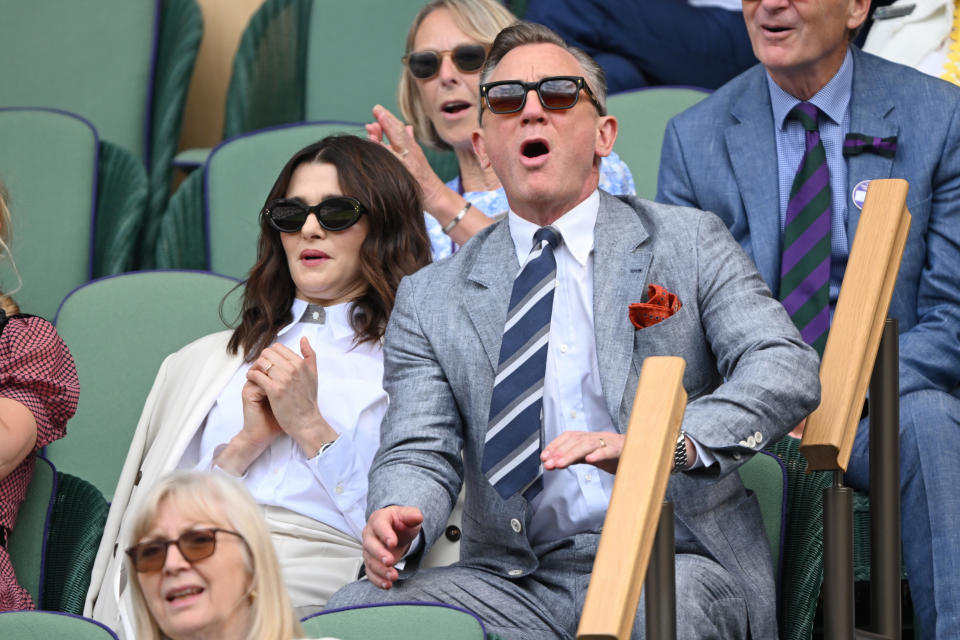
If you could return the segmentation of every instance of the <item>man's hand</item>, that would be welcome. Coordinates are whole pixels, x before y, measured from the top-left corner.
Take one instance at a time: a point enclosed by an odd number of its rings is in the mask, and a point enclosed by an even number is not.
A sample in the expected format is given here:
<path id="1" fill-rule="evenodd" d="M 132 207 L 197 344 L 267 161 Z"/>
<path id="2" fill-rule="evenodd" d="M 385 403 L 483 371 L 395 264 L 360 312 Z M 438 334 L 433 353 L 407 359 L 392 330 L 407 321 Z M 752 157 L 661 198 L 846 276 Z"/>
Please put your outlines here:
<path id="1" fill-rule="evenodd" d="M 424 516 L 417 507 L 392 505 L 372 513 L 362 533 L 363 558 L 367 576 L 374 585 L 389 590 L 400 575 L 394 566 L 404 555 L 420 531 Z"/>
<path id="2" fill-rule="evenodd" d="M 622 434 L 611 432 L 599 432 L 565 431 L 545 447 L 540 456 L 545 470 L 562 469 L 574 464 L 588 463 L 612 474 L 616 473 L 625 438 Z"/>
<path id="3" fill-rule="evenodd" d="M 787 435 L 796 439 L 801 439 L 805 428 L 806 418 L 805 418 L 792 430 Z"/>

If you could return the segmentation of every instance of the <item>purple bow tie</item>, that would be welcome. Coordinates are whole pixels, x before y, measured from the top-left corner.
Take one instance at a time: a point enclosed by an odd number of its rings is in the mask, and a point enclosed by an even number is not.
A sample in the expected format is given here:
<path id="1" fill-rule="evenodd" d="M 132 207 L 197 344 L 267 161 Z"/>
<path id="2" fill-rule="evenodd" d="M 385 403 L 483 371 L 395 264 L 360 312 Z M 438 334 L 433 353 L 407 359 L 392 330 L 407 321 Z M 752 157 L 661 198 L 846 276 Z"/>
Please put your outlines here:
<path id="1" fill-rule="evenodd" d="M 854 133 L 850 133 L 846 135 L 843 147 L 843 156 L 850 156 L 858 155 L 865 152 L 875 153 L 881 156 L 890 158 L 894 157 L 897 147 L 897 136 L 893 136 L 884 138 L 869 136 L 862 134 Z"/>

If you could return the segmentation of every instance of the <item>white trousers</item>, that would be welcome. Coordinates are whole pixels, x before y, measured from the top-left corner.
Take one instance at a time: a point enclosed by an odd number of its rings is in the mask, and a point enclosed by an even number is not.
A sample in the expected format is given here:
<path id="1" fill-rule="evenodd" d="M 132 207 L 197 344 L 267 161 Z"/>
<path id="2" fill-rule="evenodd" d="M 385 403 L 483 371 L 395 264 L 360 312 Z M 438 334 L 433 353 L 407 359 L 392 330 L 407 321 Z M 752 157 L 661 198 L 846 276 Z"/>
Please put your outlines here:
<path id="1" fill-rule="evenodd" d="M 305 516 L 280 507 L 263 506 L 263 511 L 294 609 L 307 611 L 322 608 L 333 593 L 342 586 L 357 579 L 358 572 L 362 564 L 361 542 L 338 530 Z"/>

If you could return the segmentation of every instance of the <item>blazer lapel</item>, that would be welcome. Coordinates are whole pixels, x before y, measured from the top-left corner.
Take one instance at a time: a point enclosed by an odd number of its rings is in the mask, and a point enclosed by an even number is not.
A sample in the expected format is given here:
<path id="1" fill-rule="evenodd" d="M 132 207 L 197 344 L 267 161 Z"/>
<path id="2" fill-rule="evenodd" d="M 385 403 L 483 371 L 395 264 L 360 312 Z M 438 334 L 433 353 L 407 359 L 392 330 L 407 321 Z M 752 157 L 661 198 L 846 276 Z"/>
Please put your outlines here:
<path id="1" fill-rule="evenodd" d="M 495 372 L 499 361 L 499 354 L 513 282 L 520 268 L 508 224 L 504 218 L 483 242 L 483 246 L 479 250 L 468 276 L 469 283 L 464 295 L 467 308 L 467 312 Z"/>
<path id="2" fill-rule="evenodd" d="M 190 427 L 175 430 L 175 435 L 170 442 L 170 452 L 175 455 L 167 455 L 169 469 L 175 467 L 198 430 L 204 422 L 213 405 L 224 388 L 242 364 L 243 358 L 241 354 L 231 355 L 226 352 L 226 340 L 229 336 L 228 332 L 221 347 L 202 355 L 203 361 L 196 363 L 201 370 L 196 379 L 203 383 L 195 385 L 196 394 L 183 402 L 184 412 L 180 421 L 181 425 Z"/>
<path id="3" fill-rule="evenodd" d="M 601 385 L 610 416 L 621 431 L 625 426 L 619 424 L 619 413 L 624 394 L 624 389 L 633 359 L 633 342 L 635 330 L 629 320 L 628 309 L 630 303 L 643 301 L 652 254 L 641 247 L 649 236 L 635 211 L 623 202 L 601 191 L 601 201 L 595 229 L 594 250 L 594 283 L 593 306 L 595 335 Z"/>
<path id="4" fill-rule="evenodd" d="M 732 166 L 748 223 L 750 242 L 745 248 L 752 256 L 759 271 L 774 293 L 779 289 L 780 251 L 779 207 L 776 146 L 773 118 L 765 70 L 758 65 L 747 89 L 731 109 L 731 114 L 737 122 L 726 130 L 725 137 L 729 161 Z"/>
<path id="5" fill-rule="evenodd" d="M 876 137 L 886 137 L 899 135 L 900 126 L 895 109 L 895 104 L 890 96 L 894 95 L 892 88 L 888 87 L 884 75 L 875 71 L 872 60 L 858 49 L 853 47 L 854 73 L 850 109 L 850 131 Z M 856 185 L 865 180 L 889 178 L 892 174 L 895 158 L 888 158 L 872 153 L 864 153 L 847 158 L 847 184 L 848 192 L 845 196 L 848 210 L 847 229 L 848 241 L 852 244 L 861 210 L 854 204 L 851 196 Z"/>

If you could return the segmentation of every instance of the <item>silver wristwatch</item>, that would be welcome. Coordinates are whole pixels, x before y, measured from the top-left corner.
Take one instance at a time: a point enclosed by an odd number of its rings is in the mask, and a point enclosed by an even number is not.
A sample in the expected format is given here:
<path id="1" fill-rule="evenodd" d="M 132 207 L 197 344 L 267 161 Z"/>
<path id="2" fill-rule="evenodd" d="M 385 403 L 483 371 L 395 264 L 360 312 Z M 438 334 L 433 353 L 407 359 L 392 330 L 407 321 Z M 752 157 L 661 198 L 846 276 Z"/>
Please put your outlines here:
<path id="1" fill-rule="evenodd" d="M 672 472 L 675 473 L 686 470 L 688 463 L 685 432 L 682 429 L 678 437 L 674 453 L 674 467 Z"/>

